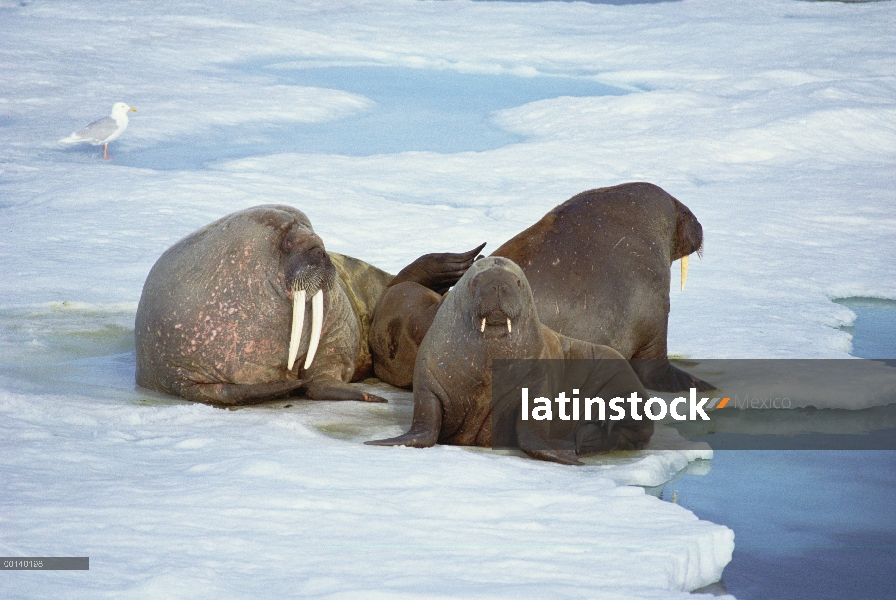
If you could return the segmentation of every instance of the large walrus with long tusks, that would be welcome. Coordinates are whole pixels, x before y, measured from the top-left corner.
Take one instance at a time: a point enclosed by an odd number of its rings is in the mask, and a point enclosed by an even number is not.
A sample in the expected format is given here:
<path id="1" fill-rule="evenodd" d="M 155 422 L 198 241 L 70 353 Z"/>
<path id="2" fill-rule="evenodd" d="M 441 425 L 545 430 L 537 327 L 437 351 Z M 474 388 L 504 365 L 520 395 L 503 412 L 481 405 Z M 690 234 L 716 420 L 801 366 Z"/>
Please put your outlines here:
<path id="1" fill-rule="evenodd" d="M 414 408 L 412 426 L 406 434 L 394 438 L 367 442 L 371 445 L 429 447 L 437 443 L 473 446 L 492 446 L 493 440 L 492 361 L 498 359 L 591 359 L 587 378 L 592 380 L 591 392 L 603 398 L 626 397 L 635 392 L 646 399 L 647 394 L 628 362 L 614 349 L 570 338 L 555 332 L 541 323 L 526 276 L 512 261 L 498 256 L 476 261 L 442 302 L 416 356 L 414 376 Z M 516 442 L 522 450 L 535 458 L 567 464 L 579 464 L 578 455 L 589 450 L 639 449 L 645 447 L 653 432 L 653 421 L 628 419 L 608 428 L 593 422 L 560 421 L 553 432 L 554 438 L 575 439 L 559 446 L 550 444 L 526 427 L 517 429 Z"/>
<path id="2" fill-rule="evenodd" d="M 225 405 L 259 402 L 303 390 L 310 399 L 384 401 L 347 384 L 370 375 L 373 362 L 367 341 L 371 313 L 384 289 L 392 280 L 413 282 L 426 288 L 443 289 L 457 281 L 478 253 L 425 255 L 394 276 L 359 260 L 327 251 L 304 213 L 289 206 L 265 205 L 230 214 L 177 242 L 160 257 L 146 278 L 135 321 L 137 360 L 136 381 L 140 386 L 202 402 Z"/>
<path id="3" fill-rule="evenodd" d="M 702 249 L 702 225 L 685 205 L 657 186 L 647 183 L 630 183 L 583 192 L 554 208 L 545 217 L 498 248 L 491 256 L 503 256 L 516 262 L 529 280 L 541 322 L 562 335 L 611 347 L 628 359 L 646 387 L 663 391 L 679 391 L 694 387 L 703 391 L 713 386 L 671 365 L 667 356 L 667 329 L 669 309 L 670 269 L 672 262 L 681 259 L 681 286 L 684 290 L 689 255 Z M 409 282 L 391 286 L 378 302 L 372 322 L 371 342 L 376 354 L 378 377 L 391 384 L 409 388 L 417 350 L 442 299 L 433 291 Z"/>

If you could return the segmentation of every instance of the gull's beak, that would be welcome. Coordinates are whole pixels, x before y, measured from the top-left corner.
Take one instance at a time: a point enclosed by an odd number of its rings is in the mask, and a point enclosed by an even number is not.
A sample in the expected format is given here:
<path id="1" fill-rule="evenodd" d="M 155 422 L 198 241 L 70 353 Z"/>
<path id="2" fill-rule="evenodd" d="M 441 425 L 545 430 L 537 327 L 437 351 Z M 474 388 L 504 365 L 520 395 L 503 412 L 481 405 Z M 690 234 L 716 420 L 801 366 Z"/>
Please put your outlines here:
<path id="1" fill-rule="evenodd" d="M 137 109 L 134 107 L 129 107 L 129 111 L 133 112 L 137 112 Z"/>

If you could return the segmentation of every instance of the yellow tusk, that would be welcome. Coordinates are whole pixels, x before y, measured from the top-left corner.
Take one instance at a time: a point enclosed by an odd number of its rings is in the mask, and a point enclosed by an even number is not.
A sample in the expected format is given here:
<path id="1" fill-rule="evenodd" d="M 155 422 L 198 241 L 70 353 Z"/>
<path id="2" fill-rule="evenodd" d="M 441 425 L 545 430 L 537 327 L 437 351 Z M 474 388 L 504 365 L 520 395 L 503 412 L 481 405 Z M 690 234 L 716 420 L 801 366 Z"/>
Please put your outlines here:
<path id="1" fill-rule="evenodd" d="M 688 264 L 689 258 L 687 255 L 680 258 L 681 276 L 681 290 L 684 291 L 687 278 L 688 270 Z"/>

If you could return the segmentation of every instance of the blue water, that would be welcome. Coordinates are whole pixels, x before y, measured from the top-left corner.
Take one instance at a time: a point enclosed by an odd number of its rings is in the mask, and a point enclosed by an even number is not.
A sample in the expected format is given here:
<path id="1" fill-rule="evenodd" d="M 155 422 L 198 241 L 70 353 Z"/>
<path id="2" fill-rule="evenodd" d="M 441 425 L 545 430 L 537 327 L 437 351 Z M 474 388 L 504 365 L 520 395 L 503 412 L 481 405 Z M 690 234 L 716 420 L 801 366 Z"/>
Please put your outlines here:
<path id="1" fill-rule="evenodd" d="M 523 77 L 506 74 L 495 75 L 459 73 L 455 71 L 378 66 L 344 66 L 316 67 L 280 61 L 233 66 L 226 74 L 231 78 L 249 75 L 273 77 L 278 84 L 336 89 L 362 95 L 376 103 L 368 111 L 331 122 L 309 123 L 248 124 L 205 131 L 199 136 L 148 148 L 119 153 L 115 158 L 120 164 L 157 169 L 201 169 L 211 161 L 284 153 L 326 153 L 360 156 L 411 151 L 430 151 L 444 153 L 491 150 L 521 141 L 520 137 L 494 126 L 491 121 L 492 112 L 539 100 L 564 96 L 622 95 L 630 91 L 600 83 L 589 77 L 549 76 Z"/>
<path id="2" fill-rule="evenodd" d="M 896 598 L 896 510 L 893 495 L 896 490 L 896 451 L 753 451 L 715 451 L 711 471 L 703 476 L 686 475 L 663 488 L 662 497 L 667 500 L 674 498 L 701 518 L 726 525 L 735 531 L 735 551 L 719 585 L 709 591 L 726 591 L 741 600 L 833 599 L 856 598 L 867 599 Z M 837 300 L 858 314 L 853 327 L 853 355 L 863 358 L 896 358 L 896 301 L 862 298 Z"/>
<path id="3" fill-rule="evenodd" d="M 853 325 L 842 329 L 850 332 L 853 336 L 852 342 L 853 346 L 852 354 L 858 357 L 876 359 L 896 359 L 896 301 L 876 298 L 852 297 L 833 300 L 852 310 L 857 316 Z"/>
<path id="4" fill-rule="evenodd" d="M 896 451 L 717 451 L 706 476 L 686 476 L 666 486 L 661 497 L 671 501 L 674 492 L 678 503 L 701 518 L 728 526 L 736 532 L 733 558 L 723 573 L 722 586 L 740 600 L 795 599 L 893 598 L 896 584 L 896 513 L 892 496 L 896 487 Z"/>

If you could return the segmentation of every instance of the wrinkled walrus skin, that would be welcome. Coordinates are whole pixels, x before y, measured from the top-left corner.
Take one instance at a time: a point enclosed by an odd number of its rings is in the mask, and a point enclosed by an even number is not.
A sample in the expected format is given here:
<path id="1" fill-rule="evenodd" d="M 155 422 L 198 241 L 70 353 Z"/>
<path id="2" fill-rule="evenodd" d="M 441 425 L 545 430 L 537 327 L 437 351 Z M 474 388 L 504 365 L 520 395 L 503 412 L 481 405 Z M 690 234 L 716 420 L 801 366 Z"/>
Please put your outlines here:
<path id="1" fill-rule="evenodd" d="M 675 392 L 695 387 L 699 390 L 713 389 L 712 385 L 672 366 L 667 358 L 667 329 L 669 309 L 670 269 L 672 262 L 702 250 L 702 226 L 686 206 L 659 187 L 648 183 L 628 183 L 581 193 L 555 208 L 539 221 L 498 248 L 492 255 L 509 258 L 518 264 L 528 278 L 542 322 L 559 333 L 596 344 L 610 346 L 628 359 L 646 387 L 654 390 Z"/>
<path id="2" fill-rule="evenodd" d="M 347 385 L 372 373 L 372 359 L 367 341 L 371 312 L 393 276 L 355 258 L 327 252 L 304 213 L 289 206 L 265 205 L 230 214 L 182 239 L 160 257 L 147 277 L 134 322 L 137 354 L 136 382 L 142 387 L 216 405 L 242 404 L 262 401 L 295 393 L 302 388 L 310 399 L 335 400 L 386 401 Z M 401 272 L 404 279 L 440 288 L 457 280 L 472 260 L 458 262 L 454 254 L 435 254 L 423 256 Z M 312 346 L 315 295 L 323 308 L 319 342 L 314 353 L 308 352 Z M 305 317 L 301 335 L 291 336 L 295 298 L 308 302 L 295 315 Z M 296 355 L 292 367 L 288 366 L 291 345 Z"/>
<path id="3" fill-rule="evenodd" d="M 602 397 L 628 396 L 635 391 L 646 398 L 647 394 L 628 362 L 612 348 L 592 344 L 558 334 L 540 323 L 531 290 L 523 273 L 512 261 L 498 256 L 476 261 L 442 302 L 416 356 L 414 376 L 414 412 L 410 432 L 396 438 L 367 442 L 371 445 L 429 447 L 437 443 L 474 446 L 492 446 L 492 383 L 491 361 L 497 359 L 596 359 L 596 368 L 600 369 L 601 387 L 595 388 Z M 653 433 L 653 422 L 646 420 L 619 422 L 597 445 L 601 451 L 644 448 Z M 575 446 L 560 448 L 546 446 L 524 429 L 518 431 L 517 442 L 523 451 L 535 458 L 567 464 L 580 464 Z M 571 433 L 579 424 L 570 421 L 568 426 Z"/>

